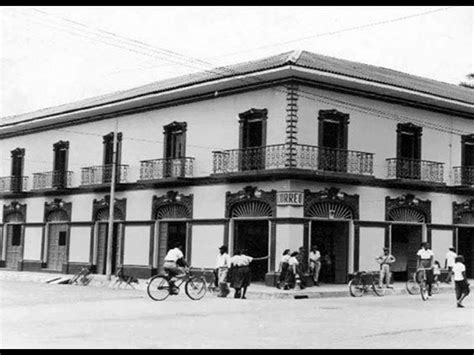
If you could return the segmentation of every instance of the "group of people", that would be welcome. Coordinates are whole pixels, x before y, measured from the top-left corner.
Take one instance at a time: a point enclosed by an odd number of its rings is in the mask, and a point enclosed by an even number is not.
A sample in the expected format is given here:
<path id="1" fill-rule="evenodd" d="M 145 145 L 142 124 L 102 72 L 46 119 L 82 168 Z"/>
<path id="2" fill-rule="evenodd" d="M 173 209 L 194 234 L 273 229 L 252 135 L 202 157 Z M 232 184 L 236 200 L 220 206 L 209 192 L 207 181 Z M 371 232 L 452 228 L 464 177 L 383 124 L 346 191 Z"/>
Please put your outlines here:
<path id="1" fill-rule="evenodd" d="M 285 249 L 279 264 L 279 276 L 276 287 L 285 289 L 286 290 L 292 289 L 298 286 L 303 289 L 307 286 L 306 279 L 306 274 L 309 270 L 309 274 L 316 286 L 319 286 L 319 278 L 321 267 L 321 255 L 317 245 L 313 245 L 309 253 L 309 266 L 308 268 L 306 251 L 304 247 L 300 247 L 298 251 L 291 252 L 290 249 Z"/>
<path id="2" fill-rule="evenodd" d="M 450 284 L 454 277 L 457 307 L 463 308 L 462 301 L 470 292 L 465 270 L 464 257 L 455 253 L 455 248 L 451 246 L 446 254 L 445 261 L 445 267 L 448 272 L 446 282 Z M 439 261 L 434 260 L 434 254 L 428 242 L 423 242 L 420 249 L 417 252 L 417 270 L 421 268 L 425 269 L 428 289 L 428 297 L 432 297 L 432 287 L 433 283 L 438 282 L 439 275 L 441 274 L 441 266 Z M 392 288 L 390 285 L 390 265 L 396 261 L 396 258 L 390 254 L 388 248 L 383 248 L 383 254 L 375 259 L 380 264 L 379 287 L 382 287 L 384 280 L 386 288 Z"/>

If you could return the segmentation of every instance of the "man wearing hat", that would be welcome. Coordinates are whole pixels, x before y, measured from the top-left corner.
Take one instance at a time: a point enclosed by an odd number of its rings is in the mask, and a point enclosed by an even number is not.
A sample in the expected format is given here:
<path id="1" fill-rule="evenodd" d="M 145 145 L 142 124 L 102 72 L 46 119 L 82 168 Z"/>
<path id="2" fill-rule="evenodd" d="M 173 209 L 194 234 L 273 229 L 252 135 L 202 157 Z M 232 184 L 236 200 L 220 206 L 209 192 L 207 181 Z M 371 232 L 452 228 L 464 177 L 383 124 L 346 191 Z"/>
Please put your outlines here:
<path id="1" fill-rule="evenodd" d="M 230 265 L 230 257 L 228 253 L 228 248 L 224 245 L 219 248 L 219 254 L 216 259 L 216 269 L 218 277 L 219 292 L 218 297 L 226 297 L 230 292 L 229 288 L 226 281 L 227 276 Z"/>
<path id="2" fill-rule="evenodd" d="M 379 288 L 382 288 L 384 277 L 385 279 L 385 284 L 387 288 L 392 288 L 392 286 L 390 286 L 390 264 L 391 264 L 396 261 L 395 257 L 389 253 L 389 248 L 384 247 L 383 250 L 383 255 L 380 256 L 376 258 L 376 260 L 380 265 Z"/>

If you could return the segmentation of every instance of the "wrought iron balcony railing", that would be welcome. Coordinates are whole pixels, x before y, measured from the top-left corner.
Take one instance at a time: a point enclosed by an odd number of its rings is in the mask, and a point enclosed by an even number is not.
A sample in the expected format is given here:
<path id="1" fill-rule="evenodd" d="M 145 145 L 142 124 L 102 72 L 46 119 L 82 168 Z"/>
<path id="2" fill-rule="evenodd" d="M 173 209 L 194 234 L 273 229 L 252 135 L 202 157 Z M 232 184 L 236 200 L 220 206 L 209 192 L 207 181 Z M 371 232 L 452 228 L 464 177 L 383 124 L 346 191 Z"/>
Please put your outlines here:
<path id="1" fill-rule="evenodd" d="M 140 170 L 140 180 L 149 180 L 166 178 L 173 177 L 193 177 L 193 172 L 194 158 L 190 157 L 182 157 L 184 158 L 145 160 L 141 161 Z"/>
<path id="2" fill-rule="evenodd" d="M 453 167 L 454 175 L 454 185 L 457 186 L 469 186 L 474 185 L 474 166 L 461 166 L 457 167 Z"/>
<path id="3" fill-rule="evenodd" d="M 26 191 L 28 178 L 27 176 L 9 176 L 5 177 L 0 177 L 0 193 L 14 193 L 19 192 Z"/>
<path id="4" fill-rule="evenodd" d="M 388 179 L 408 179 L 439 183 L 443 183 L 444 177 L 444 163 L 430 161 L 410 159 L 400 158 L 391 158 L 387 159 L 388 175 Z"/>
<path id="5" fill-rule="evenodd" d="M 54 188 L 58 189 L 62 189 L 71 187 L 72 183 L 72 179 L 73 171 L 65 171 L 58 170 L 54 171 L 40 173 L 33 173 L 33 190 L 46 189 Z"/>
<path id="6" fill-rule="evenodd" d="M 251 170 L 264 170 L 273 169 L 292 168 L 306 169 L 316 171 L 328 171 L 353 174 L 368 175 L 373 175 L 373 153 L 369 153 L 339 149 L 326 148 L 322 148 L 315 146 L 296 144 L 290 145 L 284 144 L 261 147 L 220 151 L 213 152 L 213 173 L 226 173 Z"/>
<path id="7" fill-rule="evenodd" d="M 92 185 L 99 184 L 110 183 L 112 179 L 112 164 L 107 164 L 107 165 L 87 167 L 82 168 L 81 181 L 81 185 Z M 123 183 L 127 182 L 128 169 L 129 165 L 116 165 L 116 183 Z"/>

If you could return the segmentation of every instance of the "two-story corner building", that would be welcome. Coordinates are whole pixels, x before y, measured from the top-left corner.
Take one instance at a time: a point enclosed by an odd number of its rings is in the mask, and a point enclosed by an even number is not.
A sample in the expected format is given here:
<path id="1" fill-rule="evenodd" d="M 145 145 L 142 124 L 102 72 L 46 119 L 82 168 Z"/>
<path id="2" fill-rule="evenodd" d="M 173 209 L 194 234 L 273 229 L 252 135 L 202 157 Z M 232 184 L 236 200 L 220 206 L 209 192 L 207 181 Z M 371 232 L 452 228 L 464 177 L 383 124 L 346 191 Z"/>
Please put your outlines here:
<path id="1" fill-rule="evenodd" d="M 473 277 L 474 233 L 474 92 L 468 89 L 383 68 L 323 56 L 303 51 L 298 51 L 158 82 L 141 87 L 4 119 L 0 127 L 0 202 L 3 208 L 0 223 L 0 269 L 72 272 L 85 265 L 93 265 L 96 274 L 105 274 L 114 133 L 118 126 L 112 265 L 114 270 L 122 264 L 128 274 L 146 278 L 157 272 L 170 245 L 179 241 L 185 246 L 185 255 L 193 267 L 213 267 L 218 247 L 227 243 L 231 252 L 243 247 L 254 257 L 270 255 L 268 260 L 252 262 L 253 280 L 270 280 L 284 249 L 310 248 L 314 243 L 331 262 L 322 264 L 321 282 L 344 283 L 352 271 L 378 269 L 375 259 L 386 245 L 398 259 L 392 268 L 396 280 L 403 280 L 416 266 L 416 253 L 422 241 L 430 241 L 437 260 L 444 264 L 445 253 L 452 244 L 465 256 L 469 277 Z"/>

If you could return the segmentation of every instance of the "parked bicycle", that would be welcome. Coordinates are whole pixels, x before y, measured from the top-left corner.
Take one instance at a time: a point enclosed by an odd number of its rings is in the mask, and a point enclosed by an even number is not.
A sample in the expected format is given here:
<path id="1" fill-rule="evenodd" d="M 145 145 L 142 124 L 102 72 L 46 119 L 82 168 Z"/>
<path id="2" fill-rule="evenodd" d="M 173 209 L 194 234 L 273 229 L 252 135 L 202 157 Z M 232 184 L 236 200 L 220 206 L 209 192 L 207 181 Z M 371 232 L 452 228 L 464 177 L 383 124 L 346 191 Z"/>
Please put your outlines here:
<path id="1" fill-rule="evenodd" d="M 376 272 L 371 272 L 361 271 L 355 273 L 350 281 L 348 285 L 351 296 L 356 297 L 360 297 L 371 289 L 378 296 L 384 296 L 386 290 L 382 287 L 378 287 L 376 277 L 380 273 Z"/>
<path id="2" fill-rule="evenodd" d="M 185 292 L 188 297 L 193 300 L 200 300 L 205 294 L 207 290 L 207 286 L 205 278 L 202 276 L 192 276 L 188 268 L 183 276 L 177 276 L 178 280 L 174 282 L 174 289 L 178 292 L 173 292 L 170 282 L 171 278 L 168 273 L 154 276 L 148 281 L 147 290 L 148 296 L 155 301 L 160 301 L 165 300 L 168 296 L 179 294 L 180 287 L 184 282 Z"/>
<path id="3" fill-rule="evenodd" d="M 88 276 L 93 273 L 92 272 L 90 265 L 85 267 L 81 268 L 81 270 L 73 276 L 73 278 L 69 280 L 69 284 L 75 284 L 85 286 L 89 284 L 92 278 L 92 277 Z"/>
<path id="4" fill-rule="evenodd" d="M 428 300 L 428 287 L 426 273 L 427 268 L 420 268 L 409 277 L 406 283 L 406 287 L 408 294 L 413 295 L 420 294 L 423 300 Z M 432 294 L 436 294 L 439 293 L 439 281 L 435 281 L 432 285 Z"/>

